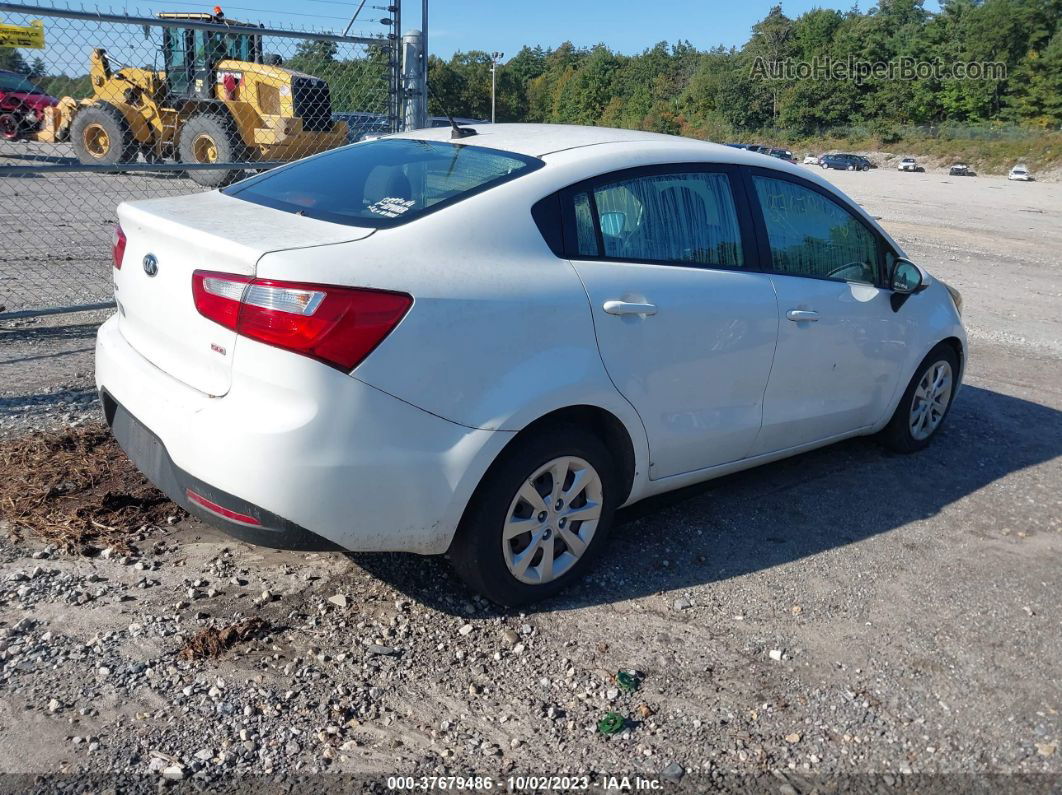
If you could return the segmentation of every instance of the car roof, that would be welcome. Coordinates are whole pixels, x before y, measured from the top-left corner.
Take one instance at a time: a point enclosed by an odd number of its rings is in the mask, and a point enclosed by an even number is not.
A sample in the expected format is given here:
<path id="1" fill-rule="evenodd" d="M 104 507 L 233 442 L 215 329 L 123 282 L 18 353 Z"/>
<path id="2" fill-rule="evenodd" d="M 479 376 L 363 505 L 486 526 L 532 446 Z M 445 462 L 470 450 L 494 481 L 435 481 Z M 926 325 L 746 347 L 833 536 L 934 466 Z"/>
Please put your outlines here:
<path id="1" fill-rule="evenodd" d="M 670 135 L 632 130 L 572 125 L 528 124 L 485 124 L 475 125 L 467 123 L 463 126 L 477 130 L 477 136 L 460 139 L 462 143 L 508 151 L 524 155 L 537 157 L 564 150 L 601 144 L 667 140 L 688 142 L 693 140 Z M 397 138 L 450 141 L 451 128 L 446 127 L 420 129 L 396 134 Z M 722 148 L 720 144 L 705 144 Z"/>

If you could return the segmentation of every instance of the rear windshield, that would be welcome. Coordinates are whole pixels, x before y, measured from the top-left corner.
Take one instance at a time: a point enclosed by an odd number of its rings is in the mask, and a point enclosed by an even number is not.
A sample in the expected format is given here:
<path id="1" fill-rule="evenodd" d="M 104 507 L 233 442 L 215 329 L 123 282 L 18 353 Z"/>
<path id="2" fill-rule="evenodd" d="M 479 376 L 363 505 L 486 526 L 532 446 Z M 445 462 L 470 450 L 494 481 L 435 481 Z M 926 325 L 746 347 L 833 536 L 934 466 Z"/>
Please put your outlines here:
<path id="1" fill-rule="evenodd" d="M 402 139 L 382 139 L 342 148 L 252 177 L 223 190 L 227 194 L 251 202 L 323 220 L 360 226 L 385 227 L 401 224 L 540 168 L 545 164 L 539 159 L 508 152 L 465 144 Z"/>

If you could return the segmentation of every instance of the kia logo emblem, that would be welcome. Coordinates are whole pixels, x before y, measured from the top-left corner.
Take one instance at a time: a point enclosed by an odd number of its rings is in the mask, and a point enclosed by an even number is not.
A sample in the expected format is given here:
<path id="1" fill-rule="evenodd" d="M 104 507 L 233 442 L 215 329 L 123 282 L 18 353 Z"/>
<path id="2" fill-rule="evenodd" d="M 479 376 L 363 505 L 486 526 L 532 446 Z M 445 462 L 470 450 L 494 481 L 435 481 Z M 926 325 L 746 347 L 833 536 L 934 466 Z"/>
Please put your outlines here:
<path id="1" fill-rule="evenodd" d="M 150 277 L 154 277 L 158 272 L 158 262 L 156 257 L 153 254 L 149 253 L 143 257 L 143 268 L 146 274 Z"/>

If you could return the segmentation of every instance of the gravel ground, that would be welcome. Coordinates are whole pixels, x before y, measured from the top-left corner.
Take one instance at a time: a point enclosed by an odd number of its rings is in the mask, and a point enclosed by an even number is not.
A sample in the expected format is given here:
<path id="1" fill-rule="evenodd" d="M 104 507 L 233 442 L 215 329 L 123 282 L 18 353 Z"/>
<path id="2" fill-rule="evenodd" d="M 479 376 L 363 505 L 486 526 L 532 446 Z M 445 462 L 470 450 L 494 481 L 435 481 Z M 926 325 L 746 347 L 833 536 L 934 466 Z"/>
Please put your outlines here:
<path id="1" fill-rule="evenodd" d="M 972 348 L 966 384 L 937 443 L 914 457 L 894 457 L 869 440 L 855 440 L 628 508 L 599 567 L 587 582 L 526 614 L 500 612 L 463 589 L 442 561 L 402 555 L 305 554 L 250 548 L 189 519 L 148 529 L 137 554 L 70 557 L 37 543 L 0 540 L 0 771 L 151 789 L 166 781 L 230 787 L 237 772 L 279 778 L 313 789 L 386 783 L 385 774 L 526 775 L 588 774 L 597 789 L 613 774 L 641 775 L 689 791 L 739 787 L 788 793 L 836 788 L 869 790 L 1059 792 L 1062 787 L 1062 585 L 1062 324 L 1059 320 L 1062 185 L 881 172 L 828 174 L 888 227 L 915 259 L 963 291 Z M 91 382 L 92 315 L 0 323 L 0 435 L 95 419 Z M 215 659 L 186 661 L 178 653 L 204 627 L 226 627 L 253 616 L 267 625 Z M 605 738 L 595 725 L 610 710 L 627 719 L 621 733 Z M 628 694 L 614 678 L 618 671 L 635 671 L 638 687 Z"/>

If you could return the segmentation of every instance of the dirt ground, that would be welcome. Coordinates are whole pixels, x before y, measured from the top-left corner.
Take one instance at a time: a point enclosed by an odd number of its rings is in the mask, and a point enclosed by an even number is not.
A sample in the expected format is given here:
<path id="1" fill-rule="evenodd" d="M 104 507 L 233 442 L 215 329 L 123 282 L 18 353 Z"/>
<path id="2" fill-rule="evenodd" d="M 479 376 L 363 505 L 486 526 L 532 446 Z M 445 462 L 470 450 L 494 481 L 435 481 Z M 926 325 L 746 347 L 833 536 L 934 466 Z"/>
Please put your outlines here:
<path id="1" fill-rule="evenodd" d="M 827 174 L 882 222 L 916 260 L 963 292 L 971 349 L 966 384 L 941 435 L 927 451 L 907 458 L 887 453 L 871 439 L 855 440 L 626 509 L 598 570 L 585 583 L 525 614 L 499 611 L 465 591 L 441 560 L 401 555 L 304 554 L 266 550 L 235 542 L 191 519 L 143 528 L 132 555 L 111 547 L 94 557 L 68 555 L 33 538 L 0 541 L 0 771 L 24 774 L 27 789 L 77 781 L 148 790 L 166 782 L 215 788 L 287 783 L 313 790 L 388 786 L 386 775 L 490 775 L 498 788 L 526 789 L 508 775 L 587 775 L 590 788 L 608 790 L 612 774 L 642 775 L 671 789 L 794 792 L 849 790 L 1058 792 L 1062 784 L 1062 327 L 1058 309 L 1062 290 L 1062 185 L 883 171 Z M 0 437 L 85 422 L 93 416 L 91 343 L 98 315 L 0 323 Z M 236 626 L 220 658 L 181 654 L 198 632 Z M 595 725 L 610 711 L 625 719 L 620 733 L 606 738 Z M 634 692 L 620 688 L 619 671 L 636 671 Z"/>

